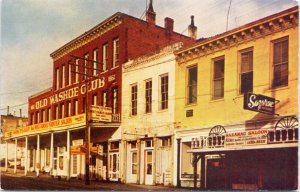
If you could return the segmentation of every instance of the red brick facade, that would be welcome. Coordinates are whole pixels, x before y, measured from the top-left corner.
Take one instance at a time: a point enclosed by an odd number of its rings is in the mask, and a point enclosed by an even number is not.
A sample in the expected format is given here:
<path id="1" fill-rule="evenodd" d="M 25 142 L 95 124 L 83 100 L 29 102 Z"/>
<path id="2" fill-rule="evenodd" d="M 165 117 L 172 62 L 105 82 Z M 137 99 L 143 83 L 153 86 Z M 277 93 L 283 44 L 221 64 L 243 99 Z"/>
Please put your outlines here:
<path id="1" fill-rule="evenodd" d="M 75 68 L 76 60 L 73 56 L 83 58 L 88 54 L 88 60 L 93 60 L 94 56 L 94 50 L 97 50 L 98 70 L 102 70 L 103 52 L 103 45 L 108 45 L 107 56 L 108 54 L 107 71 L 99 71 L 96 77 L 88 77 L 89 82 L 98 78 L 103 78 L 104 86 L 98 84 L 102 82 L 94 83 L 95 90 L 88 91 L 88 105 L 92 105 L 93 97 L 97 97 L 97 105 L 103 105 L 103 93 L 107 92 L 107 106 L 115 108 L 114 113 L 120 114 L 121 110 L 121 85 L 122 70 L 121 65 L 129 60 L 134 59 L 140 56 L 157 51 L 161 48 L 175 42 L 183 42 L 185 46 L 195 42 L 193 39 L 174 32 L 171 18 L 166 19 L 166 28 L 161 27 L 139 19 L 121 13 L 117 13 L 103 22 L 104 23 L 113 19 L 119 20 L 119 24 L 111 23 L 107 24 L 100 28 L 100 30 L 106 27 L 111 29 L 100 35 L 94 34 L 98 31 L 94 29 L 102 25 L 102 23 L 68 43 L 50 55 L 54 58 L 53 71 L 53 82 L 52 89 L 42 94 L 35 96 L 29 97 L 29 123 L 32 124 L 49 120 L 48 118 L 42 119 L 42 116 L 48 116 L 49 108 L 51 108 L 51 120 L 68 116 L 75 115 L 75 102 L 78 102 L 78 114 L 83 113 L 86 99 L 85 98 L 84 89 L 86 81 L 83 80 L 84 66 L 85 59 L 78 59 L 79 63 L 78 71 L 79 81 L 75 84 Z M 118 62 L 116 67 L 112 67 L 113 63 L 113 43 L 117 38 L 119 42 Z M 87 62 L 89 76 L 92 76 L 93 70 L 93 61 Z M 59 72 L 59 88 L 56 88 L 57 72 Z M 115 101 L 115 107 L 113 107 L 113 98 L 117 93 L 117 98 Z M 83 41 L 88 41 L 78 46 L 74 44 Z M 89 41 L 87 39 L 93 35 L 97 37 Z M 57 95 L 57 102 L 52 102 L 55 98 Z M 42 114 L 45 110 L 45 115 L 37 115 L 37 113 Z M 58 115 L 55 114 L 58 106 Z M 71 69 L 72 72 L 69 71 L 69 65 Z M 63 86 L 63 76 L 65 85 Z M 71 114 L 68 113 L 70 107 Z"/>

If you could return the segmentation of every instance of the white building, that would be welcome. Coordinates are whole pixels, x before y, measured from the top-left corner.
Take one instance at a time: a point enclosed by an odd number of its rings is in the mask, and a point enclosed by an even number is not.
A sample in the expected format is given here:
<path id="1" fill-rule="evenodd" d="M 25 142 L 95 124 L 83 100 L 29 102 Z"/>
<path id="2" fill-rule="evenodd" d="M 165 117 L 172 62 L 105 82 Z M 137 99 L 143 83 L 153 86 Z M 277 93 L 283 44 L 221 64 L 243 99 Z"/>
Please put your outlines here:
<path id="1" fill-rule="evenodd" d="M 125 143 L 126 153 L 125 157 L 126 165 L 124 170 L 126 183 L 136 183 L 150 185 L 159 184 L 170 185 L 174 185 L 174 162 L 175 157 L 173 152 L 174 140 L 173 132 L 174 128 L 175 92 L 175 60 L 174 51 L 182 47 L 182 43 L 177 43 L 170 46 L 163 48 L 160 52 L 144 56 L 132 61 L 130 61 L 123 66 L 122 83 L 122 139 Z"/>

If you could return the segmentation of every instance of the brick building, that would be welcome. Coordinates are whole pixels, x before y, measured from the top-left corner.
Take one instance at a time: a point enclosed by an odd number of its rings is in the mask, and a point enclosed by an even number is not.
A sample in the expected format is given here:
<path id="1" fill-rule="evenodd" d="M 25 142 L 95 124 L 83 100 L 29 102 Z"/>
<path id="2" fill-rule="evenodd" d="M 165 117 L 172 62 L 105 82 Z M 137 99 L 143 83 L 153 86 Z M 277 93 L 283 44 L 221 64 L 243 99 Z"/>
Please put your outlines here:
<path id="1" fill-rule="evenodd" d="M 9 139 L 19 138 L 25 141 L 28 150 L 25 174 L 30 170 L 38 173 L 42 171 L 49 172 L 50 175 L 69 178 L 74 177 L 84 177 L 86 171 L 85 164 L 86 145 L 90 140 L 90 178 L 95 179 L 117 181 L 122 180 L 123 176 L 122 170 L 123 164 L 122 150 L 124 150 L 121 139 L 121 112 L 122 104 L 121 100 L 122 78 L 122 65 L 127 62 L 147 53 L 158 52 L 161 48 L 176 42 L 183 42 L 186 46 L 195 42 L 194 38 L 185 36 L 173 31 L 174 21 L 170 18 L 165 18 L 165 27 L 156 26 L 155 15 L 151 0 L 146 14 L 146 21 L 118 12 L 78 37 L 69 42 L 50 54 L 53 60 L 53 83 L 50 88 L 29 97 L 29 126 L 12 133 Z M 108 121 L 103 122 L 87 120 L 87 114 L 91 105 L 102 106 L 112 114 Z M 88 122 L 90 129 L 85 129 Z M 90 135 L 88 139 L 84 137 Z"/>

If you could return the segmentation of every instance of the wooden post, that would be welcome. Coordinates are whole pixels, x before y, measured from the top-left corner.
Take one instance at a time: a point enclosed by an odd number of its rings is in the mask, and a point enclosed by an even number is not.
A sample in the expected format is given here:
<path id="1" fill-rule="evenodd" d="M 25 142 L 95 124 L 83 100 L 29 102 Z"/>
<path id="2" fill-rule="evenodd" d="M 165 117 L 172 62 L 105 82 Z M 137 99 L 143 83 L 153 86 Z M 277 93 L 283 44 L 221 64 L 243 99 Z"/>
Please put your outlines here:
<path id="1" fill-rule="evenodd" d="M 194 153 L 193 156 L 193 168 L 194 182 L 194 189 L 198 188 L 197 187 L 197 162 L 198 162 L 197 158 L 197 154 Z"/>
<path id="2" fill-rule="evenodd" d="M 67 181 L 70 181 L 70 132 L 68 129 L 67 134 Z"/>
<path id="3" fill-rule="evenodd" d="M 40 165 L 40 135 L 37 135 L 37 149 L 36 154 L 37 158 L 36 167 L 37 167 L 36 171 L 37 177 L 39 177 Z"/>
<path id="4" fill-rule="evenodd" d="M 200 181 L 200 189 L 204 190 L 205 188 L 205 154 L 203 154 L 200 156 L 201 160 L 201 172 L 200 176 L 201 174 Z"/>
<path id="5" fill-rule="evenodd" d="M 7 173 L 8 169 L 8 141 L 6 141 L 6 152 L 5 165 L 5 170 Z"/>
<path id="6" fill-rule="evenodd" d="M 54 149 L 53 151 L 54 147 L 53 149 L 54 137 L 53 132 L 51 132 L 50 148 L 50 175 L 53 176 L 53 153 Z"/>
<path id="7" fill-rule="evenodd" d="M 180 167 L 181 161 L 180 163 L 181 153 L 181 149 L 180 151 L 181 147 L 181 138 L 178 138 L 177 141 L 177 186 L 175 187 L 181 187 L 180 172 Z"/>
<path id="8" fill-rule="evenodd" d="M 15 150 L 14 163 L 14 172 L 16 175 L 17 171 L 17 138 L 15 138 Z"/>
<path id="9" fill-rule="evenodd" d="M 25 164 L 24 171 L 24 175 L 27 176 L 28 166 L 28 138 L 26 135 L 25 140 Z"/>

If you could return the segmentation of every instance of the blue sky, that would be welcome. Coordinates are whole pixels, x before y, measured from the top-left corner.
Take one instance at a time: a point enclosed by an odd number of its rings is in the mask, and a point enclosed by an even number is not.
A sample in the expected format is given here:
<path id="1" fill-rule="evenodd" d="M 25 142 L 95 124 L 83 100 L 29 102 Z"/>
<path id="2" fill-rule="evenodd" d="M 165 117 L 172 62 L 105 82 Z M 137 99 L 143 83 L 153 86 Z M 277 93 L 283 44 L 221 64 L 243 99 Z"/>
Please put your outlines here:
<path id="1" fill-rule="evenodd" d="M 6 105 L 15 106 L 11 108 L 11 113 L 18 113 L 20 107 L 27 117 L 27 105 L 17 106 L 16 105 L 27 103 L 29 96 L 52 86 L 52 60 L 49 55 L 58 48 L 91 28 L 118 11 L 131 15 L 135 17 L 145 19 L 144 14 L 147 0 L 3 0 L 1 2 L 1 20 L 0 85 L 0 114 L 6 114 Z M 164 18 L 169 17 L 174 18 L 174 30 L 180 33 L 188 34 L 186 30 L 190 22 L 190 16 L 195 15 L 195 23 L 198 28 L 198 38 L 212 36 L 226 31 L 226 19 L 229 6 L 230 0 L 153 0 L 154 9 L 156 13 L 156 18 L 157 24 L 163 26 Z M 231 0 L 230 12 L 228 18 L 228 30 L 275 13 L 297 5 L 297 1 L 293 0 Z"/>

